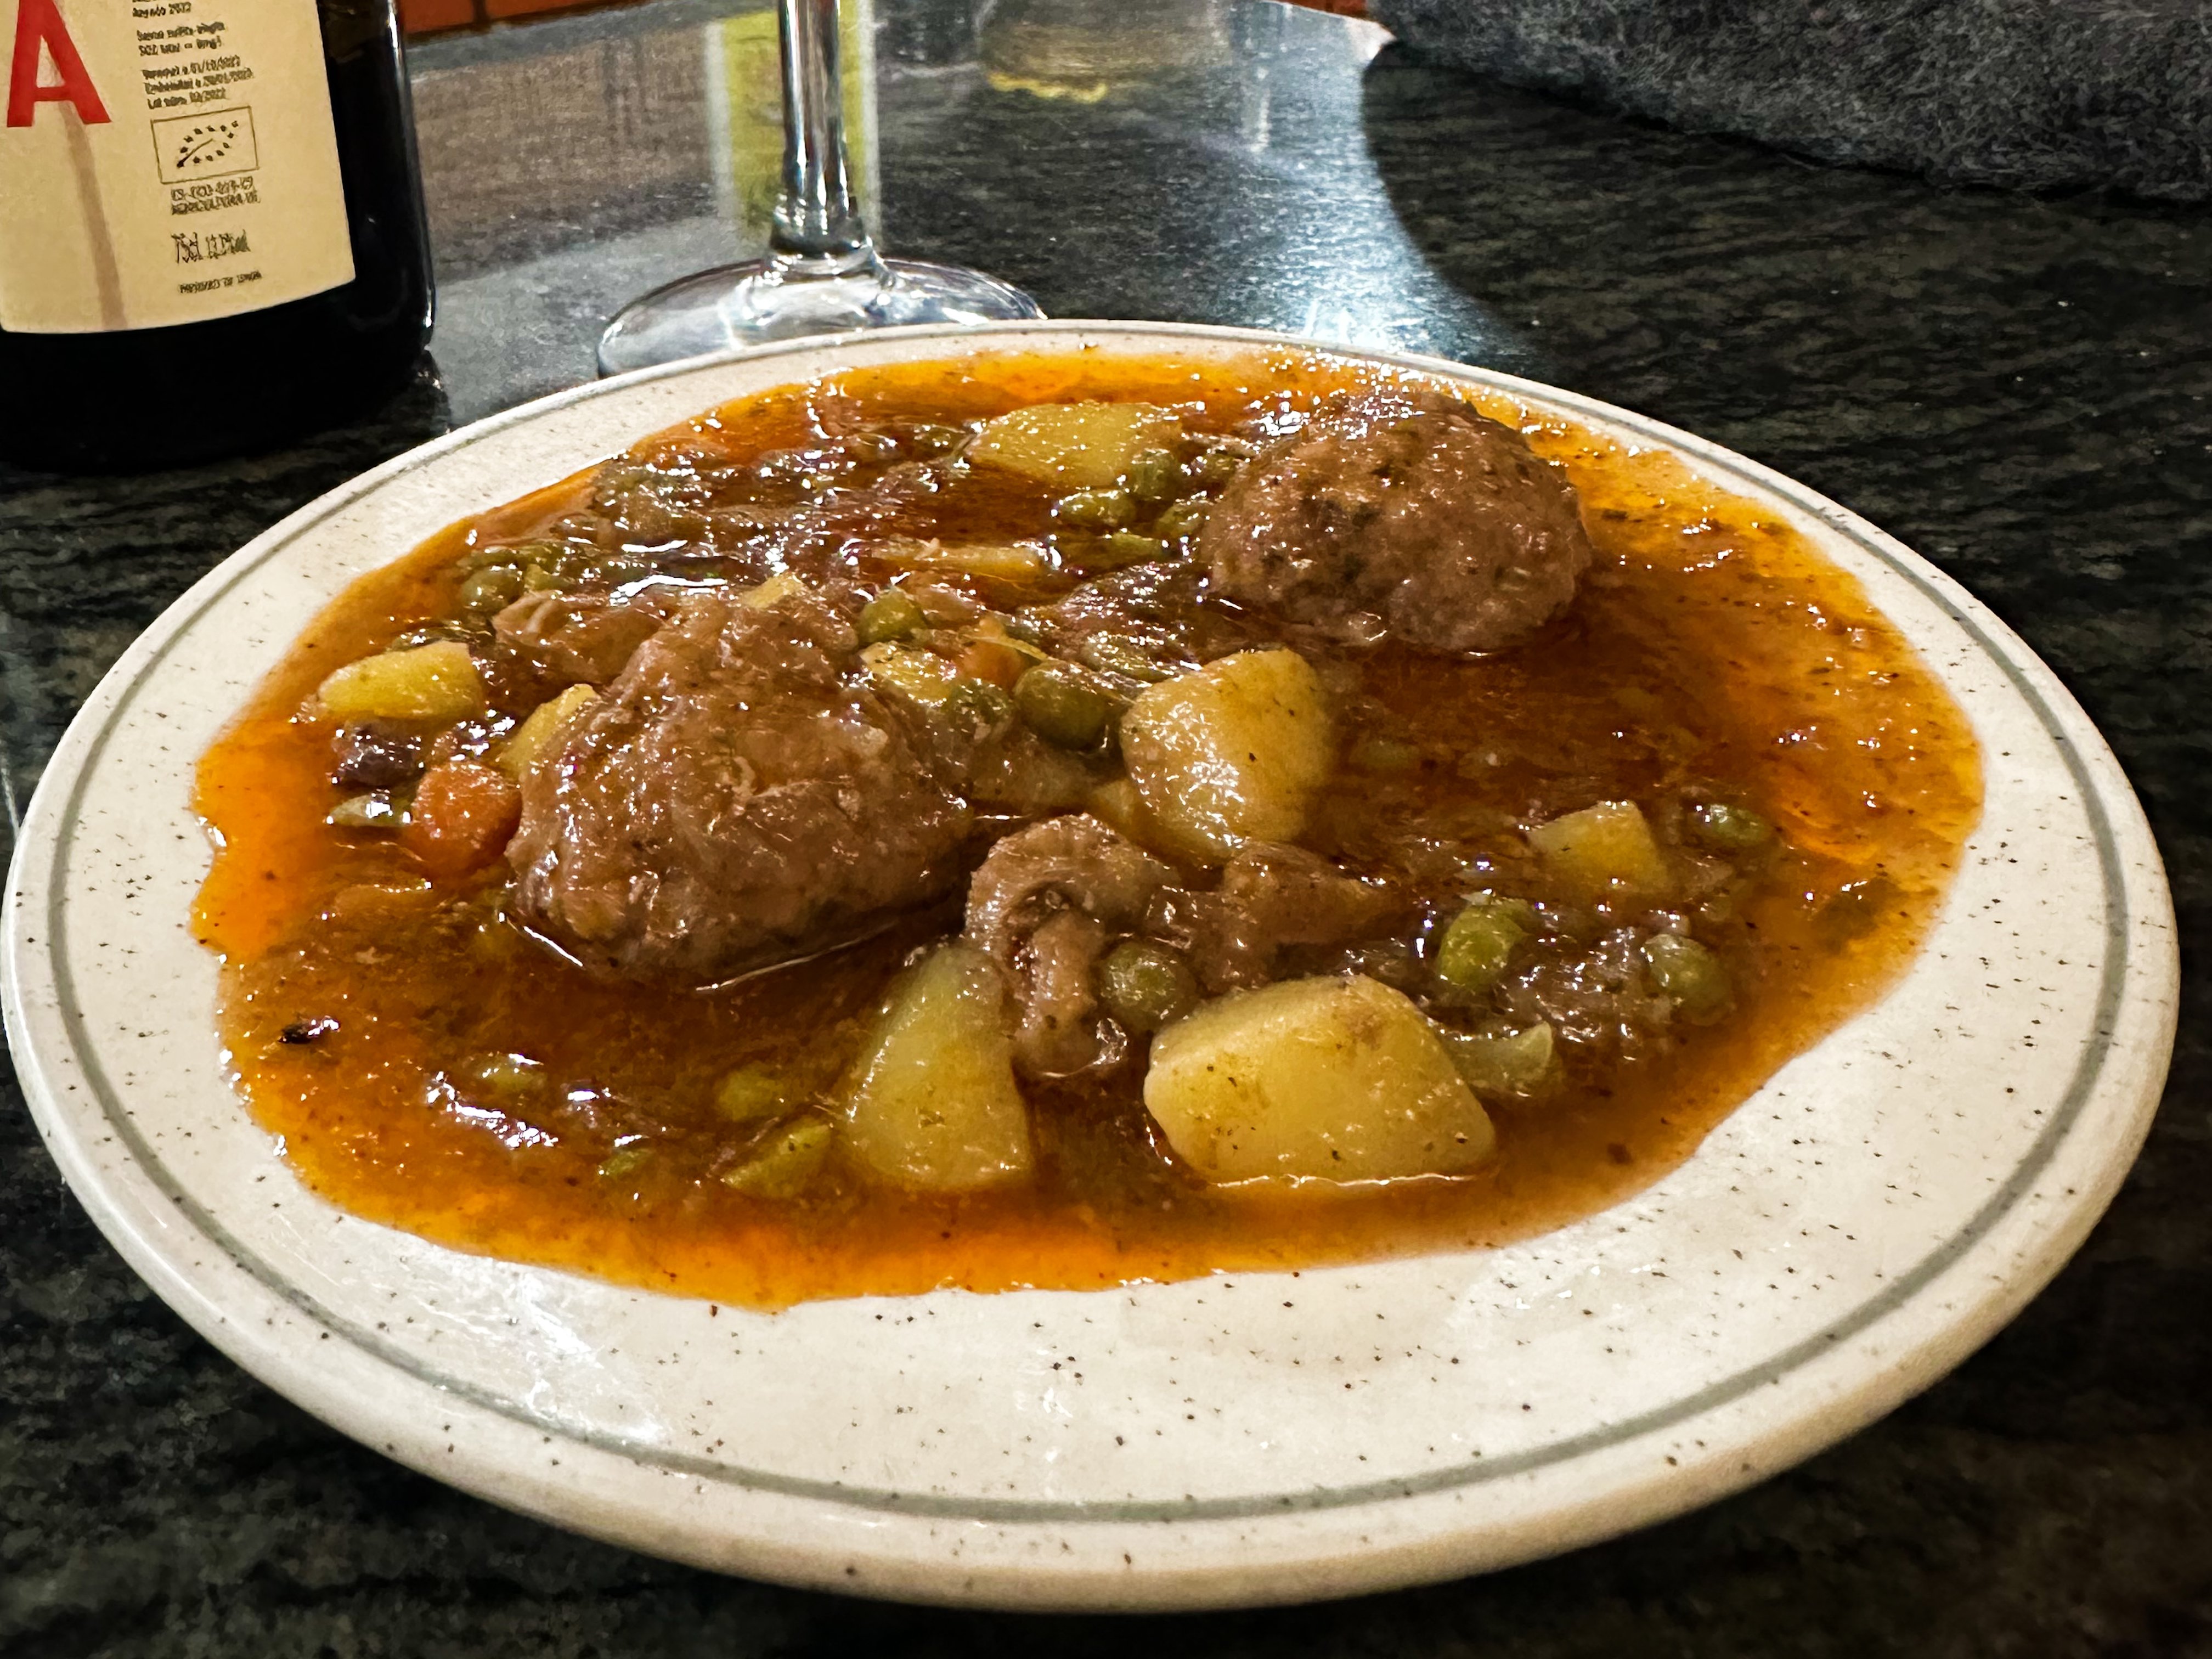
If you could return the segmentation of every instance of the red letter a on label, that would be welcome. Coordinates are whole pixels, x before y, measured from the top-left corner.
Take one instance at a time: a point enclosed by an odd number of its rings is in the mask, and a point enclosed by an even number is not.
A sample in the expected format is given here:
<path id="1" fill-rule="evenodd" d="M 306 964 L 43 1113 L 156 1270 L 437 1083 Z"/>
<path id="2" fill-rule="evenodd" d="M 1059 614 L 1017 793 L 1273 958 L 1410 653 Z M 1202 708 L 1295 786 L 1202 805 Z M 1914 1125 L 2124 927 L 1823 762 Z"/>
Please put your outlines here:
<path id="1" fill-rule="evenodd" d="M 106 124 L 110 118 L 53 0 L 21 0 L 14 41 L 5 124 L 9 127 L 31 126 L 36 105 L 43 102 L 68 102 L 73 106 L 85 125 Z M 39 79 L 42 47 L 52 58 L 60 79 L 58 84 L 42 85 Z"/>

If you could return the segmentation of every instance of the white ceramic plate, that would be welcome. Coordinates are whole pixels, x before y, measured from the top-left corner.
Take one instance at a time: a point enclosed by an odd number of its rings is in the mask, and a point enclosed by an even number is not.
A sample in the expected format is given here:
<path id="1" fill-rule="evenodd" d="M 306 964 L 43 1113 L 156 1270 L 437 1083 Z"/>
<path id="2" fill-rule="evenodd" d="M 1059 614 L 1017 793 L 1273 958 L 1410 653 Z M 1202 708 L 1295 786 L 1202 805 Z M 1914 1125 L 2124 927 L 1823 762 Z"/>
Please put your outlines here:
<path id="1" fill-rule="evenodd" d="M 294 514 L 198 582 L 123 656 L 69 730 L 26 819 L 5 910 L 7 1028 L 39 1124 L 74 1189 L 125 1257 L 198 1329 L 272 1387 L 369 1446 L 496 1502 L 644 1550 L 738 1573 L 897 1598 L 1042 1608 L 1201 1607 L 1314 1598 L 1480 1571 L 1599 1539 L 1736 1490 L 1845 1436 L 1932 1381 L 1992 1334 L 2054 1274 L 2107 1203 L 2146 1133 L 2172 1045 L 2177 969 L 2169 894 L 2140 809 L 2104 743 L 2052 675 L 1983 606 L 1890 538 L 1786 479 L 1696 438 L 1565 392 L 1430 359 L 1388 361 L 1494 388 L 1633 445 L 1666 447 L 1724 489 L 1763 502 L 1856 574 L 1967 710 L 1985 753 L 1987 811 L 1928 948 L 1887 1000 L 1790 1065 L 1654 1188 L 1582 1223 L 1513 1249 L 1119 1290 L 836 1301 L 763 1316 L 459 1254 L 345 1216 L 304 1191 L 221 1075 L 212 1012 L 216 968 L 186 926 L 209 852 L 188 801 L 195 760 L 303 625 L 346 582 L 461 516 L 522 494 L 719 401 L 837 367 L 1016 347 L 1223 355 L 1285 341 L 1231 330 L 1110 323 L 914 331 L 779 348 L 580 388 L 471 427 L 392 462 Z"/>

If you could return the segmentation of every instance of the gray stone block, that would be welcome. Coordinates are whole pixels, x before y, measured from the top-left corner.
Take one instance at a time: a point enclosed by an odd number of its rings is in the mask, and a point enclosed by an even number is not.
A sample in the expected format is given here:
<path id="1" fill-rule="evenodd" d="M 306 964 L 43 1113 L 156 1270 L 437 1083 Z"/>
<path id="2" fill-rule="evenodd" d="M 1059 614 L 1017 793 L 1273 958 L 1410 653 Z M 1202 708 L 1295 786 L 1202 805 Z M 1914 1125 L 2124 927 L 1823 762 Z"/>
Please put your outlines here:
<path id="1" fill-rule="evenodd" d="M 1738 135 L 1819 160 L 1914 172 L 1940 181 L 2037 191 L 2108 188 L 2175 202 L 2212 199 L 2212 6 L 2203 0 L 1370 0 L 1370 14 L 1426 56 L 1516 85 L 1560 94 L 1692 131 Z"/>

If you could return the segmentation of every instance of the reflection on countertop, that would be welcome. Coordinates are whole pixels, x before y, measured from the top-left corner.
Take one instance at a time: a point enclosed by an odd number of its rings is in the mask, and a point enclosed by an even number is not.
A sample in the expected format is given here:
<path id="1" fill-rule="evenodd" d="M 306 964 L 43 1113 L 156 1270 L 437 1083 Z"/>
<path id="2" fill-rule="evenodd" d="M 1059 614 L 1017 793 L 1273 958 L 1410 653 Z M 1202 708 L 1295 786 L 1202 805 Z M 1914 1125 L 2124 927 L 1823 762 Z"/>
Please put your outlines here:
<path id="1" fill-rule="evenodd" d="M 885 6 L 872 37 L 874 76 L 854 75 L 847 109 L 887 250 L 978 264 L 961 247 L 988 247 L 996 273 L 1054 289 L 1055 315 L 1149 315 L 1292 329 L 1332 339 L 1450 351 L 1453 330 L 1484 339 L 1483 319 L 1449 287 L 1426 279 L 1357 139 L 1364 70 L 1389 37 L 1372 25 L 1249 0 L 1152 0 L 1109 11 L 1079 0 L 1013 0 L 975 9 L 953 4 Z M 769 191 L 775 164 L 773 59 L 732 52 L 734 39 L 773 40 L 764 4 L 678 0 L 641 11 L 586 14 L 501 32 L 438 37 L 414 49 L 417 114 L 442 301 L 435 356 L 458 421 L 588 378 L 597 329 L 627 299 L 677 275 L 759 253 L 765 245 Z M 1143 277 L 1133 255 L 1192 209 L 1249 201 L 1247 175 L 1303 187 L 1290 212 L 1218 214 L 1208 263 L 1256 270 L 1273 291 L 1253 304 L 1209 302 L 1202 277 L 1183 295 L 1117 296 L 1099 278 Z M 1152 179 L 1170 132 L 1207 174 L 1188 203 Z M 1057 257 L 1058 245 L 1104 235 L 1097 264 Z M 980 234 L 940 219 L 949 207 Z"/>

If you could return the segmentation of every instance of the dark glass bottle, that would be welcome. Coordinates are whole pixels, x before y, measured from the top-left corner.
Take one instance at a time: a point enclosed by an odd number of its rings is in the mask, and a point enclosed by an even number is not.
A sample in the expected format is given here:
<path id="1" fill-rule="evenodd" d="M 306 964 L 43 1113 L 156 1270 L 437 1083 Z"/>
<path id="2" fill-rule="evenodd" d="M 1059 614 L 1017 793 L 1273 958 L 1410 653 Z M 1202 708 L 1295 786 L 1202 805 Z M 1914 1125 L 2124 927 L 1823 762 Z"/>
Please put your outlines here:
<path id="1" fill-rule="evenodd" d="M 392 0 L 315 0 L 353 276 L 336 287 L 230 314 L 156 326 L 95 327 L 75 331 L 8 331 L 0 310 L 0 459 L 36 467 L 85 471 L 129 470 L 185 464 L 269 447 L 369 408 L 407 381 L 429 337 L 433 313 L 432 276 L 404 55 Z M 223 0 L 179 5 L 132 0 L 139 41 L 164 33 L 184 37 L 173 76 L 194 70 L 217 87 L 245 61 L 247 76 L 237 89 L 202 92 L 215 111 L 167 116 L 155 97 L 187 80 L 156 81 L 165 61 L 137 80 L 112 73 L 109 89 L 92 88 L 89 57 L 50 38 L 33 64 L 37 100 L 22 90 L 25 70 L 16 68 L 10 125 L 76 120 L 88 108 L 113 125 L 133 121 L 131 138 L 142 143 L 150 118 L 155 143 L 193 134 L 237 108 L 240 95 L 276 111 L 283 74 L 312 88 L 304 66 L 224 51 L 241 33 L 222 33 Z M 155 229 L 199 261 L 216 246 L 197 220 L 223 221 L 222 211 L 185 217 Z M 198 191 L 227 190 L 224 203 L 245 198 L 256 175 L 246 171 Z M 43 108 L 70 100 L 72 67 L 87 91 L 72 110 Z M 173 197 L 194 187 L 173 183 L 166 151 L 160 183 Z M 271 120 L 264 115 L 260 161 L 270 161 Z M 59 15 L 53 0 L 18 0 L 23 8 L 43 3 L 47 20 Z M 9 41 L 0 38 L 0 77 L 8 73 Z M 0 166 L 7 165 L 6 141 L 19 135 L 0 130 Z M 18 58 L 31 26 L 18 23 Z M 255 159 L 249 151 L 214 166 Z"/>

